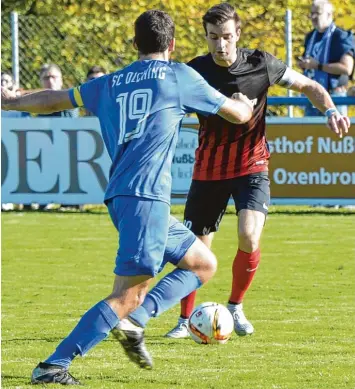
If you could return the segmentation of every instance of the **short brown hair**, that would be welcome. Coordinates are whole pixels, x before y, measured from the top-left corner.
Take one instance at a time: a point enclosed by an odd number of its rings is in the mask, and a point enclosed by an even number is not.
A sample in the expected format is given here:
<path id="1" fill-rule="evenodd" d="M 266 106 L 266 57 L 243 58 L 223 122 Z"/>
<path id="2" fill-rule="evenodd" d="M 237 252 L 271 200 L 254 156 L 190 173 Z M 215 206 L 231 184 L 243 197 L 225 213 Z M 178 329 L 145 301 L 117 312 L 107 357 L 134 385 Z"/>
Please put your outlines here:
<path id="1" fill-rule="evenodd" d="M 162 53 L 168 48 L 172 40 L 174 39 L 175 29 L 174 23 L 169 15 L 165 12 L 158 10 L 149 10 L 140 15 L 135 22 L 135 37 L 134 39 L 138 49 L 141 54 Z"/>
<path id="2" fill-rule="evenodd" d="M 207 36 L 207 23 L 214 25 L 220 25 L 230 20 L 234 20 L 236 25 L 236 30 L 241 29 L 241 20 L 239 16 L 235 10 L 234 7 L 227 3 L 221 3 L 210 8 L 202 18 L 203 22 L 203 26 L 205 30 Z"/>

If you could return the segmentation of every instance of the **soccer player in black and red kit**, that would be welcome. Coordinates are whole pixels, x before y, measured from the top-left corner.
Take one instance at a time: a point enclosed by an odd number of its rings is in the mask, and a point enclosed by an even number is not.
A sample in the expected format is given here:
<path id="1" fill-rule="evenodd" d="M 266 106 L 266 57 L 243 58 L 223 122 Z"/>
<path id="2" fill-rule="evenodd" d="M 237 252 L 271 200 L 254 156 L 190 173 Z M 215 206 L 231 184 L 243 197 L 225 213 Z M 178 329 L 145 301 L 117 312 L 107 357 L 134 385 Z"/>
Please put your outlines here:
<path id="1" fill-rule="evenodd" d="M 209 84 L 228 97 L 239 91 L 254 102 L 254 111 L 251 120 L 244 124 L 231 124 L 216 115 L 207 117 L 199 116 L 199 145 L 197 149 L 192 183 L 187 200 L 184 217 L 185 223 L 210 249 L 214 233 L 218 228 L 231 196 L 233 197 L 238 217 L 238 249 L 232 267 L 233 275 L 231 291 L 227 307 L 233 315 L 236 333 L 241 336 L 253 334 L 254 330 L 253 326 L 245 317 L 242 304 L 243 298 L 251 283 L 259 265 L 260 255 L 259 243 L 270 201 L 268 170 L 269 151 L 265 135 L 265 120 L 268 88 L 275 84 L 300 92 L 307 96 L 313 105 L 327 116 L 329 127 L 340 136 L 349 128 L 349 119 L 340 115 L 326 90 L 317 83 L 292 70 L 285 64 L 267 52 L 235 47 L 241 35 L 241 21 L 233 7 L 226 2 L 210 8 L 202 19 L 210 54 L 194 58 L 188 64 L 207 80 Z M 189 336 L 187 329 L 188 318 L 193 309 L 195 298 L 195 291 L 181 301 L 181 314 L 177 326 L 167 333 L 166 337 L 181 338 Z"/>
<path id="2" fill-rule="evenodd" d="M 240 336 L 249 335 L 254 332 L 254 328 L 244 315 L 242 300 L 252 281 L 260 262 L 260 253 L 259 244 L 270 200 L 268 170 L 269 152 L 265 135 L 265 124 L 267 93 L 270 86 L 276 84 L 303 93 L 315 107 L 326 115 L 328 127 L 340 137 L 347 132 L 350 125 L 349 118 L 342 116 L 335 107 L 327 91 L 318 83 L 287 67 L 283 62 L 266 52 L 258 50 L 252 50 L 236 47 L 241 33 L 241 21 L 233 7 L 226 2 L 210 8 L 202 19 L 208 44 L 209 54 L 195 58 L 188 64 L 205 78 L 210 85 L 229 97 L 243 99 L 247 97 L 254 105 L 253 115 L 249 122 L 242 124 L 231 124 L 216 115 L 199 116 L 199 145 L 196 151 L 196 159 L 192 182 L 187 200 L 184 218 L 185 225 L 193 231 L 206 246 L 211 247 L 214 233 L 218 228 L 230 198 L 233 197 L 238 217 L 238 249 L 232 267 L 233 277 L 231 291 L 227 307 L 233 315 L 235 332 Z M 187 329 L 188 318 L 193 309 L 195 298 L 195 291 L 181 301 L 181 315 L 176 326 L 166 336 L 174 338 L 181 338 L 189 336 Z M 140 325 L 139 314 L 136 310 L 129 317 L 128 321 L 136 325 L 138 331 Z M 149 318 L 158 316 L 161 312 L 154 310 L 146 311 L 145 327 Z M 153 294 L 148 292 L 149 299 L 154 300 Z"/>

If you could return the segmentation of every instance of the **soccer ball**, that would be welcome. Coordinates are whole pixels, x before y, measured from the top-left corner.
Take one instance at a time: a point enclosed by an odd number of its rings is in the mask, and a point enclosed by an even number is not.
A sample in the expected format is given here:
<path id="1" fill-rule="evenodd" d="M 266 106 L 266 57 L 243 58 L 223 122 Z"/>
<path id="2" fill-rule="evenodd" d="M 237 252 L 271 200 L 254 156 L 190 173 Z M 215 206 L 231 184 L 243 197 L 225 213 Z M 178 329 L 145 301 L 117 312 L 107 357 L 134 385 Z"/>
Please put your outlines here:
<path id="1" fill-rule="evenodd" d="M 227 342 L 231 336 L 234 328 L 234 322 L 231 314 L 226 307 L 220 304 L 212 302 L 206 302 L 195 308 L 195 309 L 189 317 L 188 326 L 189 333 L 194 341 L 200 344 L 223 344 Z"/>

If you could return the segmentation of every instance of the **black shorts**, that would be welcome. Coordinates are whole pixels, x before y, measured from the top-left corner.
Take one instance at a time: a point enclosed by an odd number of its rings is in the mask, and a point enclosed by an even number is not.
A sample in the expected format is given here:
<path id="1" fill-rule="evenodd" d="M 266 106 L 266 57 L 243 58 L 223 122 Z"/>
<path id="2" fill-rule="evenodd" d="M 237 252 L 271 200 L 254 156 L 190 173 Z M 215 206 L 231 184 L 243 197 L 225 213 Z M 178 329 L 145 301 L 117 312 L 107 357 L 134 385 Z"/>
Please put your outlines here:
<path id="1" fill-rule="evenodd" d="M 224 214 L 230 198 L 232 196 L 234 200 L 236 209 L 236 214 L 243 209 L 255 210 L 267 215 L 268 209 L 270 202 L 270 183 L 267 172 L 260 172 L 231 179 L 212 181 L 205 181 L 193 180 L 188 195 L 184 215 L 184 223 L 191 231 L 197 235 L 207 235 L 211 232 L 217 231 L 222 218 Z"/>

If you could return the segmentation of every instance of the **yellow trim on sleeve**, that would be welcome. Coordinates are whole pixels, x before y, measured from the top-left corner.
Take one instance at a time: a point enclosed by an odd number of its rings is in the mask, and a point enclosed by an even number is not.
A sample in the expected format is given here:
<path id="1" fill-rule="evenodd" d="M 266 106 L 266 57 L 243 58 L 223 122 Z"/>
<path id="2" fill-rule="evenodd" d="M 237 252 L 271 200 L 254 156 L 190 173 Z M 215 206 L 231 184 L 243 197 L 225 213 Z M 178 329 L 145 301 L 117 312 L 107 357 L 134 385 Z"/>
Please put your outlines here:
<path id="1" fill-rule="evenodd" d="M 82 107 L 84 105 L 80 92 L 80 87 L 75 87 L 73 93 L 74 91 L 73 95 L 75 100 L 79 107 Z"/>

